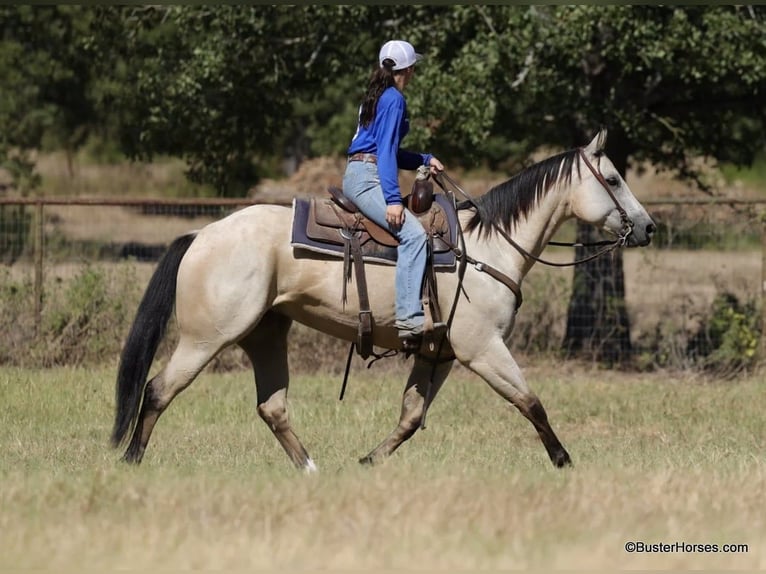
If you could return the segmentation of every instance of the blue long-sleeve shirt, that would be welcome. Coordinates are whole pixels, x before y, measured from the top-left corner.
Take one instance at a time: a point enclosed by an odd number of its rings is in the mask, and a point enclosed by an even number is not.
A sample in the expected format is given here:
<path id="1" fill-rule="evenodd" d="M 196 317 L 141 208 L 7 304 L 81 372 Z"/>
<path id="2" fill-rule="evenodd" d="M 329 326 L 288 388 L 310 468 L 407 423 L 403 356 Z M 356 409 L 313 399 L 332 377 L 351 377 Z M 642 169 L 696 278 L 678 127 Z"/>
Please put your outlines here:
<path id="1" fill-rule="evenodd" d="M 349 155 L 357 153 L 369 153 L 377 156 L 377 163 L 380 180 L 386 204 L 390 205 L 402 203 L 398 179 L 398 168 L 413 170 L 422 165 L 428 165 L 432 157 L 431 154 L 411 152 L 400 148 L 400 143 L 410 130 L 405 98 L 402 93 L 394 87 L 389 87 L 381 95 L 378 101 L 375 117 L 368 127 L 359 126 L 348 150 Z"/>

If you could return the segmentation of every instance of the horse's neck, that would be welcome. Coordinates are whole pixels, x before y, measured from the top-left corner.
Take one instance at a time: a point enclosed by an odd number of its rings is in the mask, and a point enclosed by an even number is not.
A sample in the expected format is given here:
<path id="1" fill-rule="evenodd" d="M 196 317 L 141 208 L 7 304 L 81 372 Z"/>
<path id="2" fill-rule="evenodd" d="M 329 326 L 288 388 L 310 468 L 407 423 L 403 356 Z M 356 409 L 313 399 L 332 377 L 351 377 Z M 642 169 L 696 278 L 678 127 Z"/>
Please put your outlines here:
<path id="1" fill-rule="evenodd" d="M 540 202 L 527 215 L 512 226 L 509 235 L 524 251 L 538 258 L 546 246 L 563 222 L 571 217 L 566 203 L 567 189 L 554 189 L 545 195 Z M 493 253 L 493 260 L 497 256 L 497 261 L 505 267 L 504 271 L 517 281 L 521 281 L 534 264 L 535 260 L 524 255 L 499 234 L 493 233 L 489 240 Z"/>
<path id="2" fill-rule="evenodd" d="M 569 219 L 570 213 L 566 199 L 568 195 L 568 189 L 554 189 L 546 195 L 536 209 L 532 210 L 526 220 L 522 221 L 518 226 L 520 241 L 525 243 L 520 243 L 526 250 L 535 256 L 539 256 L 565 220 Z M 529 262 L 530 268 L 533 262 Z"/>

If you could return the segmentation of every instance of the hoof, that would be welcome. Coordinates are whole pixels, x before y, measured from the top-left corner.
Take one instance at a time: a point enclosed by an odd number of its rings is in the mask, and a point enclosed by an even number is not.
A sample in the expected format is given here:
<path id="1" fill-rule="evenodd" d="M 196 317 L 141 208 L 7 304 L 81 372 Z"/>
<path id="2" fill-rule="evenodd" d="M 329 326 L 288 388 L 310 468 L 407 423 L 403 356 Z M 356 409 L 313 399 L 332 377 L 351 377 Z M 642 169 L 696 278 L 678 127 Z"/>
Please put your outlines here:
<path id="1" fill-rule="evenodd" d="M 371 455 L 367 455 L 359 459 L 359 463 L 364 466 L 372 466 L 376 463 Z"/>
<path id="2" fill-rule="evenodd" d="M 128 453 L 125 453 L 120 460 L 124 463 L 132 465 L 140 465 L 141 461 L 141 458 L 135 456 Z"/>
<path id="3" fill-rule="evenodd" d="M 551 458 L 554 465 L 558 468 L 571 467 L 572 463 L 571 459 L 569 455 L 566 451 L 562 450 Z"/>
<path id="4" fill-rule="evenodd" d="M 129 464 L 136 465 L 140 464 L 142 460 L 144 452 L 144 449 L 136 448 L 130 445 L 124 454 L 121 459 L 124 462 Z"/>

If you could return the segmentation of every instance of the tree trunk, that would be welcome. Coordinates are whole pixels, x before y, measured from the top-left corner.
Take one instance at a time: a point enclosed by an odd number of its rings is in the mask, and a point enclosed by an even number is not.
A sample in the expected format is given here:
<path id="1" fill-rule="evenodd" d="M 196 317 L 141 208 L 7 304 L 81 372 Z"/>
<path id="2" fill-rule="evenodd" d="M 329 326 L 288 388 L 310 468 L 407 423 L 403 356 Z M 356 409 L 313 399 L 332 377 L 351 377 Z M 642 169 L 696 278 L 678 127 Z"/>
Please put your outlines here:
<path id="1" fill-rule="evenodd" d="M 625 303 L 625 295 L 622 252 L 616 251 L 611 255 L 606 255 L 575 267 L 572 294 L 568 310 L 567 325 L 564 341 L 564 349 L 568 356 L 578 356 L 611 364 L 624 362 L 629 359 L 631 352 L 630 331 L 629 320 Z M 595 228 L 578 223 L 577 234 L 577 242 L 592 243 L 601 238 Z M 595 248 L 577 247 L 574 256 L 579 259 L 585 257 L 593 252 Z"/>
<path id="2" fill-rule="evenodd" d="M 563 343 L 563 349 L 569 357 L 577 356 L 610 364 L 621 363 L 631 359 L 630 325 L 625 300 L 625 292 L 622 251 L 616 251 L 575 267 L 572 293 L 569 305 L 566 331 Z M 627 143 L 621 133 L 610 133 L 607 142 L 607 155 L 624 178 L 627 165 Z M 578 222 L 577 227 L 577 242 L 590 243 L 603 239 L 594 227 Z M 595 252 L 599 248 L 589 247 L 576 247 L 575 259 L 581 259 Z"/>

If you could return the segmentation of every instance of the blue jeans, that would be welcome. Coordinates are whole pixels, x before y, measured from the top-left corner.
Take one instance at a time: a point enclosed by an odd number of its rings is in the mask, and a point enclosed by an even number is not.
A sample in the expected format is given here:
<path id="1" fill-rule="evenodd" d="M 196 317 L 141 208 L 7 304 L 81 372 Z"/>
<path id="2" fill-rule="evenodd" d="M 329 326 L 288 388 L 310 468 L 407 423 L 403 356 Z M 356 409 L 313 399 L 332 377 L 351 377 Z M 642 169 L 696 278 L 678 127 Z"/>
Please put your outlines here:
<path id="1" fill-rule="evenodd" d="M 364 215 L 385 229 L 389 229 L 399 241 L 395 278 L 396 303 L 395 308 L 397 328 L 410 328 L 422 325 L 424 320 L 421 299 L 421 289 L 427 257 L 427 237 L 424 229 L 414 214 L 410 211 L 406 211 L 404 224 L 397 230 L 391 229 L 386 220 L 386 206 L 376 164 L 364 161 L 348 162 L 343 181 L 343 192 L 359 209 Z"/>

